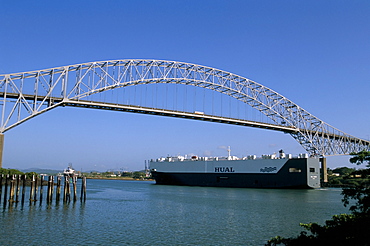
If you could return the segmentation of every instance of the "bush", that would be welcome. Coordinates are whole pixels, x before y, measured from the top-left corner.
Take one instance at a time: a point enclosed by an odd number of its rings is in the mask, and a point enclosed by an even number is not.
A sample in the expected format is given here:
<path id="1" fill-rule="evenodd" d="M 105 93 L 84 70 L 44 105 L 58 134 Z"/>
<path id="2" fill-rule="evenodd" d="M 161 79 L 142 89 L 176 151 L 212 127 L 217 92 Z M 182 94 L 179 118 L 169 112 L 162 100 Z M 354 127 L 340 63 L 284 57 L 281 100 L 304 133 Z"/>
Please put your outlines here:
<path id="1" fill-rule="evenodd" d="M 9 174 L 10 175 L 24 175 L 24 173 L 16 169 L 8 169 L 0 168 L 0 174 L 4 174 L 5 175 Z"/>

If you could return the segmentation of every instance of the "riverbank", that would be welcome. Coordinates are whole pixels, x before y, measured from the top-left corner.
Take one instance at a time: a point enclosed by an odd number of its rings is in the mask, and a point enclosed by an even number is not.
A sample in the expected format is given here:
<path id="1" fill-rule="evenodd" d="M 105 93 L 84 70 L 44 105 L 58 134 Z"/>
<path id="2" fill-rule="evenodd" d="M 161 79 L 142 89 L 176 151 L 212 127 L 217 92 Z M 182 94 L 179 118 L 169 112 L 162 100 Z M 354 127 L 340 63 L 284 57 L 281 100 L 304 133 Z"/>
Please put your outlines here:
<path id="1" fill-rule="evenodd" d="M 154 181 L 154 179 L 139 179 L 128 177 L 86 177 L 86 179 L 95 179 L 100 180 L 98 179 L 103 180 L 121 180 L 138 181 Z"/>

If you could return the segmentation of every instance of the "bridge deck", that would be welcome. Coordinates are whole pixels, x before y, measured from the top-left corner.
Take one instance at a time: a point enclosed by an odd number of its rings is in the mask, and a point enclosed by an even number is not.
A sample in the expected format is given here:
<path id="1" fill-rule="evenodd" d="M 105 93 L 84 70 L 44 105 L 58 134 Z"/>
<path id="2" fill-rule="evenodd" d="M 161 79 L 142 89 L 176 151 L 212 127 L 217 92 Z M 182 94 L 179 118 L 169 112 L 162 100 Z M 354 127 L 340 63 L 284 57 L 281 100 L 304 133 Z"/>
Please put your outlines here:
<path id="1" fill-rule="evenodd" d="M 205 114 L 197 112 L 192 113 L 188 112 L 172 110 L 146 107 L 132 105 L 112 104 L 103 103 L 99 102 L 75 100 L 65 100 L 60 104 L 63 106 L 79 107 L 109 110 L 135 113 L 155 115 L 188 119 L 198 120 L 212 122 L 244 126 L 266 129 L 286 132 L 287 133 L 291 133 L 299 131 L 292 127 L 286 126 L 282 126 L 271 124 L 258 122 L 239 119 L 218 116 L 210 115 Z"/>
<path id="2" fill-rule="evenodd" d="M 316 135 L 320 137 L 337 140 L 342 140 L 353 143 L 358 143 L 361 139 L 347 135 L 340 135 L 332 133 L 321 132 L 295 128 L 291 126 L 285 126 L 260 122 L 246 120 L 226 117 L 205 114 L 198 112 L 189 112 L 172 110 L 155 108 L 132 105 L 105 103 L 94 101 L 65 99 L 61 97 L 43 96 L 37 95 L 37 96 L 28 94 L 8 93 L 0 92 L 0 98 L 9 99 L 18 99 L 21 97 L 28 101 L 46 102 L 53 105 L 64 106 L 89 108 L 127 112 L 144 114 L 157 115 L 171 117 L 188 119 L 212 122 L 244 126 L 265 129 L 279 131 L 286 133 L 293 134 L 300 132 L 304 132 L 310 135 Z M 364 145 L 370 146 L 370 141 L 361 140 Z"/>

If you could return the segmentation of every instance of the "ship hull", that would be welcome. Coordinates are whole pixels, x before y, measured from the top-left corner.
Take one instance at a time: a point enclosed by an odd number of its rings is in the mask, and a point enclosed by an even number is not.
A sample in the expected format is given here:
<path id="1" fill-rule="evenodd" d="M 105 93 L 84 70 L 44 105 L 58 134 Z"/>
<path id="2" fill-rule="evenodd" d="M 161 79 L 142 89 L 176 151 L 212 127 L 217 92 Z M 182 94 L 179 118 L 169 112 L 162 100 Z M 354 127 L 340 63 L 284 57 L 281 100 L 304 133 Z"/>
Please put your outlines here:
<path id="1" fill-rule="evenodd" d="M 286 161 L 274 172 L 267 173 L 265 172 L 258 173 L 244 172 L 236 172 L 238 165 L 243 165 L 243 163 L 234 164 L 234 160 L 227 163 L 228 169 L 221 169 L 226 172 L 201 172 L 179 169 L 176 165 L 176 163 L 171 163 L 171 168 L 168 168 L 168 164 L 165 168 L 161 168 L 161 163 L 155 165 L 157 168 L 152 169 L 152 177 L 156 180 L 156 184 L 163 185 L 174 185 L 197 186 L 245 188 L 283 188 L 300 189 L 319 188 L 320 186 L 319 162 L 308 159 L 291 159 Z M 245 161 L 245 166 L 251 161 Z M 271 166 L 273 162 L 271 160 L 269 165 Z M 201 161 L 198 165 L 204 165 Z M 252 165 L 258 165 L 258 161 Z M 214 170 L 221 170 L 220 168 L 216 169 Z M 262 168 L 261 170 L 266 170 Z"/>
<path id="2" fill-rule="evenodd" d="M 282 177 L 278 177 L 277 175 L 257 174 L 235 174 L 223 175 L 211 174 L 189 173 L 163 173 L 157 172 L 153 174 L 153 178 L 156 180 L 156 184 L 163 185 L 172 185 L 195 186 L 223 187 L 244 188 L 280 188 L 303 189 L 315 188 L 316 187 L 311 187 L 305 182 L 301 182 L 298 180 L 294 181 L 290 180 L 288 182 Z"/>

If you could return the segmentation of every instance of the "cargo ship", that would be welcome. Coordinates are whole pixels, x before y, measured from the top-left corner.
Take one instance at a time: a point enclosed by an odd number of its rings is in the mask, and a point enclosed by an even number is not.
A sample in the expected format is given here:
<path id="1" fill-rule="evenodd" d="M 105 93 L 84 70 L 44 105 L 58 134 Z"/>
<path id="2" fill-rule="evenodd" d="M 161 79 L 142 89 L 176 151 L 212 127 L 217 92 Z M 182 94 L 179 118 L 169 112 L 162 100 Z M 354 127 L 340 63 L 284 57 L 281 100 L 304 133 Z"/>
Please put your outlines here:
<path id="1" fill-rule="evenodd" d="M 320 162 L 318 158 L 312 158 L 305 154 L 301 154 L 295 157 L 280 150 L 278 154 L 264 155 L 258 159 L 255 155 L 240 158 L 230 155 L 230 149 L 227 157 L 210 157 L 186 156 L 164 157 L 149 161 L 150 171 L 157 184 L 168 185 L 202 186 L 217 187 L 252 188 L 284 188 L 307 189 L 320 187 Z"/>

